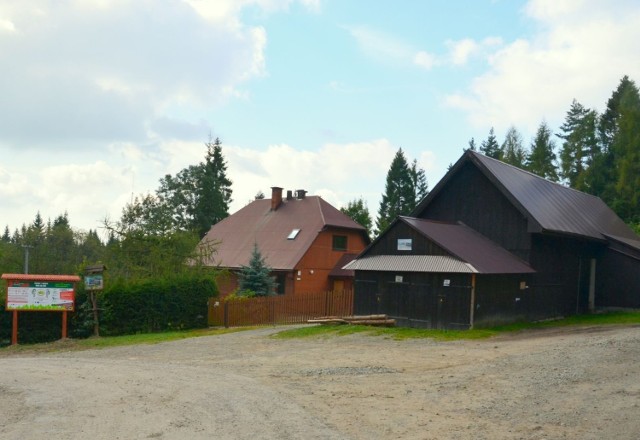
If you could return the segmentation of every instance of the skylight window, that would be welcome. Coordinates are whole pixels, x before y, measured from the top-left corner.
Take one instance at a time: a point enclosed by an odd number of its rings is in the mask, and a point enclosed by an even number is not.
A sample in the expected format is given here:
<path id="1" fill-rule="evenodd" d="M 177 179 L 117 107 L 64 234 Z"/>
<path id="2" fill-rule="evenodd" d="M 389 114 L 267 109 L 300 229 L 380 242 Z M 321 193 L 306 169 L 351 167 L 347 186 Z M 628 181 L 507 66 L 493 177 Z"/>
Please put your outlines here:
<path id="1" fill-rule="evenodd" d="M 287 238 L 289 240 L 294 240 L 297 236 L 300 231 L 300 229 L 293 229 Z"/>

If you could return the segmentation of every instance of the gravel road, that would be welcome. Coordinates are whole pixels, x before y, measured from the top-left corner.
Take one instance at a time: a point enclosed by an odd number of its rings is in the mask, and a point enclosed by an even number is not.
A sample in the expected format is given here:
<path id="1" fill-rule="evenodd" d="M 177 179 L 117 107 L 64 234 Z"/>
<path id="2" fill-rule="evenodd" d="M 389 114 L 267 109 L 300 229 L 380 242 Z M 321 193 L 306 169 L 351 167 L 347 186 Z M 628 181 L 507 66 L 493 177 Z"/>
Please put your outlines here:
<path id="1" fill-rule="evenodd" d="M 574 328 L 534 331 L 480 341 L 437 342 L 430 340 L 399 341 L 363 335 L 326 338 L 282 340 L 269 337 L 281 328 L 270 328 L 149 345 L 29 355 L 0 350 L 0 439 L 14 439 L 320 439 L 640 439 L 640 326 Z"/>

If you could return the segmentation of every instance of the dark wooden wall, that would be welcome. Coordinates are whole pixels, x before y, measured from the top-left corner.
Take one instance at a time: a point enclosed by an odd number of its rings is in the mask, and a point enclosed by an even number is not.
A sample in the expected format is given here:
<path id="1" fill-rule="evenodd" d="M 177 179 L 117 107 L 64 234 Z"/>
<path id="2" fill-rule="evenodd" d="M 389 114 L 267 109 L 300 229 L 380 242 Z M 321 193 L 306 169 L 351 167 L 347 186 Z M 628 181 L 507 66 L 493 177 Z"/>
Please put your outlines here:
<path id="1" fill-rule="evenodd" d="M 607 249 L 601 254 L 601 258 L 598 260 L 596 270 L 596 307 L 609 307 L 640 308 L 640 258 L 636 257 L 634 252 L 623 252 L 622 249 Z"/>
<path id="2" fill-rule="evenodd" d="M 385 234 L 367 251 L 366 256 L 383 255 L 450 255 L 446 251 L 425 237 L 407 224 L 399 221 Z M 399 251 L 397 248 L 397 239 L 412 239 L 412 249 L 409 251 Z"/>
<path id="3" fill-rule="evenodd" d="M 467 162 L 446 184 L 424 210 L 418 216 L 422 218 L 454 222 L 460 221 L 474 229 L 524 260 L 528 260 L 531 244 L 529 235 L 527 231 L 527 220 L 492 183 L 478 170 L 474 164 Z"/>
<path id="4" fill-rule="evenodd" d="M 564 316 L 588 311 L 589 280 L 591 259 L 596 258 L 601 251 L 603 245 L 571 237 L 536 234 L 532 234 L 532 247 L 530 264 L 537 272 L 533 278 L 532 285 L 542 296 L 550 297 L 549 292 L 555 292 L 552 301 L 558 316 Z"/>

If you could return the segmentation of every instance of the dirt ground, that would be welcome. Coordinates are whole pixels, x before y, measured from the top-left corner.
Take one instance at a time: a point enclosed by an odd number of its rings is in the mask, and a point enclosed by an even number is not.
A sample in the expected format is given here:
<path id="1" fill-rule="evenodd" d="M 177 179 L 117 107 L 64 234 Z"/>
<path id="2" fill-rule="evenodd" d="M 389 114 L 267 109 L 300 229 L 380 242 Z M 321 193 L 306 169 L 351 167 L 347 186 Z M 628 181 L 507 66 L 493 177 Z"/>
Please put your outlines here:
<path id="1" fill-rule="evenodd" d="M 399 341 L 362 335 L 316 339 L 281 340 L 269 337 L 278 327 L 150 345 L 122 347 L 101 350 L 57 352 L 53 354 L 15 354 L 0 349 L 0 439 L 10 439 L 364 439 L 640 439 L 640 327 L 595 327 L 537 331 L 480 341 L 436 342 L 432 340 Z"/>

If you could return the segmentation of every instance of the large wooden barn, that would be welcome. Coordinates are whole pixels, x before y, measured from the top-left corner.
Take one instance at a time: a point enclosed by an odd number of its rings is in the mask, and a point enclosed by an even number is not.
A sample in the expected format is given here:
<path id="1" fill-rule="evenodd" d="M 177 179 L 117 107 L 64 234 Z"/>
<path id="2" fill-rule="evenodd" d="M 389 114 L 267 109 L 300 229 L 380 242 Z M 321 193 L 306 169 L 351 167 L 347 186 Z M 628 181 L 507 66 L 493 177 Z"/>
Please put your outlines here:
<path id="1" fill-rule="evenodd" d="M 399 217 L 346 268 L 355 270 L 355 314 L 385 313 L 395 318 L 400 325 L 433 328 L 466 328 L 518 321 L 551 318 L 590 311 L 598 307 L 640 307 L 640 239 L 601 199 L 546 180 L 520 169 L 468 150 L 409 217 Z"/>

